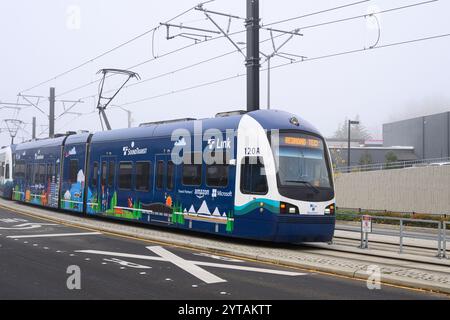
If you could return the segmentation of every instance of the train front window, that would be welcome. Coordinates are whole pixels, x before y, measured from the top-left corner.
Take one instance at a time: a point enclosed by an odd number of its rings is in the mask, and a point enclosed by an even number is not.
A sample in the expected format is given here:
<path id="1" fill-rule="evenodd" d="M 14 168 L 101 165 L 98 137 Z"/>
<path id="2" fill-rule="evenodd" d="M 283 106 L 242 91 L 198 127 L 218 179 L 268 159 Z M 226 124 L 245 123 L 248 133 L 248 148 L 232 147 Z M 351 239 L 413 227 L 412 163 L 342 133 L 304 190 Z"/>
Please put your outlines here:
<path id="1" fill-rule="evenodd" d="M 329 198 L 332 192 L 332 182 L 324 143 L 322 139 L 312 135 L 301 133 L 280 133 L 277 140 L 272 139 L 272 146 L 277 166 L 278 185 L 281 193 L 287 196 L 303 200 L 323 200 L 322 197 Z M 273 142 L 278 140 L 278 144 Z"/>
<path id="2" fill-rule="evenodd" d="M 279 182 L 281 186 L 308 186 L 318 188 L 331 188 L 331 183 L 327 166 L 324 146 L 322 140 L 316 137 L 310 135 L 295 133 L 297 134 L 280 134 L 279 143 L 279 148 L 274 148 L 275 156 L 278 161 L 279 168 L 278 169 Z"/>

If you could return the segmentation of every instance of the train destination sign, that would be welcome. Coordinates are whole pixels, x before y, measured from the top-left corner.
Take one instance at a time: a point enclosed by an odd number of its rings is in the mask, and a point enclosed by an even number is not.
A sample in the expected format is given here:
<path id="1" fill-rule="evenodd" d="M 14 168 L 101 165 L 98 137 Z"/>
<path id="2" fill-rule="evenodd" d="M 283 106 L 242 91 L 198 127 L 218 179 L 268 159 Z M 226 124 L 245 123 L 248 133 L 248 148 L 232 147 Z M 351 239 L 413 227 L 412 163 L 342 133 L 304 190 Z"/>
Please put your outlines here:
<path id="1" fill-rule="evenodd" d="M 321 146 L 321 141 L 318 139 L 313 138 L 309 137 L 308 138 L 302 137 L 285 136 L 282 142 L 286 145 L 293 145 L 311 148 L 320 148 Z"/>

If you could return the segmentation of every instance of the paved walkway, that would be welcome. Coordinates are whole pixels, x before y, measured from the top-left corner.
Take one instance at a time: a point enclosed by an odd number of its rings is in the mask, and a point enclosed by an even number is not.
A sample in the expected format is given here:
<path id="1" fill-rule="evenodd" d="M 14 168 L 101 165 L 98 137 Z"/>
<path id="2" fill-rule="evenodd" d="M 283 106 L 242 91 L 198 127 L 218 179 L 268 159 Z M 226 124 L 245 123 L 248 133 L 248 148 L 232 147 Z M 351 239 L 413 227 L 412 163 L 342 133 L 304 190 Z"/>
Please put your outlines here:
<path id="1" fill-rule="evenodd" d="M 178 231 L 146 226 L 138 226 L 134 224 L 124 224 L 109 220 L 97 219 L 85 217 L 48 210 L 38 208 L 0 199 L 0 206 L 10 210 L 15 210 L 20 212 L 54 220 L 58 222 L 94 229 L 100 231 L 158 241 L 163 243 L 204 250 L 210 252 L 274 263 L 286 266 L 293 266 L 315 271 L 337 274 L 353 278 L 366 279 L 371 275 L 370 271 L 374 265 L 380 268 L 382 283 L 417 288 L 450 294 L 450 265 L 448 259 L 439 259 L 431 257 L 424 257 L 416 259 L 406 255 L 401 255 L 390 252 L 383 254 L 383 250 L 368 249 L 363 252 L 359 249 L 350 247 L 338 243 L 333 245 L 321 244 L 314 244 L 306 246 L 273 245 L 264 243 L 229 239 L 221 237 L 208 236 L 196 233 Z"/>

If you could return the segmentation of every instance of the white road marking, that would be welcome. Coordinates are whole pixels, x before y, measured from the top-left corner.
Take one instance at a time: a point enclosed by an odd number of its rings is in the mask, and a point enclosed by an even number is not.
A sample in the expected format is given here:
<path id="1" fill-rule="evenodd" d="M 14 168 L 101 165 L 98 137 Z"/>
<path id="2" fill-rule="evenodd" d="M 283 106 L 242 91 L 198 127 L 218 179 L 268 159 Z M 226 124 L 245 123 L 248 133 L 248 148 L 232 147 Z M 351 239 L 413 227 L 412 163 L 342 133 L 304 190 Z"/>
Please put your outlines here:
<path id="1" fill-rule="evenodd" d="M 43 223 L 24 223 L 22 224 L 16 225 L 12 227 L 0 227 L 1 230 L 27 230 L 39 228 L 43 226 L 56 226 L 59 224 Z"/>
<path id="2" fill-rule="evenodd" d="M 203 253 L 193 253 L 193 255 L 207 257 L 218 260 L 226 261 L 231 262 L 242 262 L 244 261 L 232 258 L 221 256 L 211 254 L 201 252 Z"/>
<path id="3" fill-rule="evenodd" d="M 174 264 L 187 272 L 203 281 L 208 284 L 226 282 L 226 280 L 222 279 L 211 273 L 201 268 L 193 262 L 186 260 L 174 254 L 160 246 L 148 246 L 150 247 L 145 247 L 160 256 L 166 260 Z"/>
<path id="4" fill-rule="evenodd" d="M 122 266 L 127 267 L 138 269 L 151 269 L 152 267 L 147 266 L 138 264 L 115 258 L 109 259 L 104 258 L 103 261 L 116 263 Z"/>
<path id="5" fill-rule="evenodd" d="M 218 263 L 199 261 L 186 260 L 177 256 L 163 248 L 158 246 L 146 247 L 160 256 L 154 256 L 134 254 L 116 252 L 92 250 L 78 250 L 74 252 L 88 253 L 92 254 L 135 259 L 155 261 L 163 261 L 172 263 L 207 283 L 217 283 L 207 281 L 215 281 L 226 282 L 226 281 L 198 267 L 200 266 L 213 267 L 218 268 L 244 271 L 264 273 L 287 276 L 303 276 L 308 274 L 306 273 L 294 272 L 263 268 L 251 267 L 238 265 Z"/>
<path id="6" fill-rule="evenodd" d="M 23 235 L 7 236 L 7 238 L 32 238 L 51 237 L 57 237 L 76 236 L 81 236 L 96 235 L 100 235 L 103 233 L 97 232 L 90 232 L 88 233 L 71 233 L 51 234 L 45 234 L 27 235 Z"/>

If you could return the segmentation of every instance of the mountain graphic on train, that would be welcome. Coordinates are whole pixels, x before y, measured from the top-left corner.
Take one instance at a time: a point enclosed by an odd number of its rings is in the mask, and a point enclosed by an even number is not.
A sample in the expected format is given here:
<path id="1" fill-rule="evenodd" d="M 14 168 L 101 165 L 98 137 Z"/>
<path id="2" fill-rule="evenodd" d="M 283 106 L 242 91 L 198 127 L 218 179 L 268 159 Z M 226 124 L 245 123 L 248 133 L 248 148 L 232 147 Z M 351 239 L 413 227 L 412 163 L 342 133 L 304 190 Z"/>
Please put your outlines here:
<path id="1" fill-rule="evenodd" d="M 66 134 L 52 138 L 30 141 L 0 149 L 0 196 L 17 201 L 70 212 L 75 214 L 106 217 L 121 221 L 125 220 L 232 237 L 284 243 L 327 242 L 332 240 L 335 227 L 335 200 L 333 176 L 329 152 L 324 138 L 312 125 L 291 113 L 274 110 L 222 113 L 213 118 L 197 120 L 185 119 L 147 123 L 138 127 L 91 133 Z"/>

